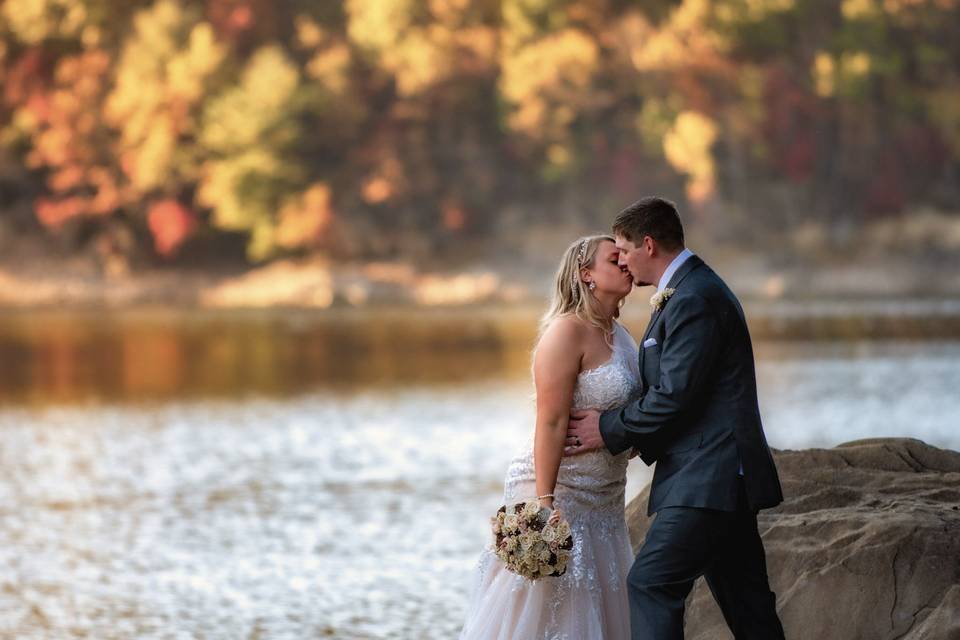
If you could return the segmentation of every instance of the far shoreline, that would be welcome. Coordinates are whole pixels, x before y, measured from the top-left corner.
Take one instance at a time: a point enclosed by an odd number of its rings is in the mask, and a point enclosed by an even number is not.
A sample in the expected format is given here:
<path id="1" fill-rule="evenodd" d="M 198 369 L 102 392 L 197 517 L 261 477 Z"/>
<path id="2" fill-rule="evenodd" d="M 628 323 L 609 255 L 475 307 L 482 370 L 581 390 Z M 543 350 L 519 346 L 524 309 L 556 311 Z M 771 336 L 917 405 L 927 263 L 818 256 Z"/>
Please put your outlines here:
<path id="1" fill-rule="evenodd" d="M 73 300 L 24 305 L 0 304 L 0 318 L 10 322 L 55 322 L 59 319 L 99 320 L 138 323 L 170 322 L 186 324 L 225 320 L 238 323 L 266 321 L 296 324 L 377 324 L 407 328 L 417 325 L 440 327 L 461 324 L 499 328 L 498 333 L 525 335 L 535 330 L 547 301 L 542 299 L 529 298 L 515 301 L 487 300 L 469 303 L 428 305 L 396 300 L 368 301 L 360 305 L 336 303 L 324 307 L 289 303 L 262 305 L 206 305 L 144 300 L 132 301 Z M 918 298 L 881 299 L 745 299 L 742 303 L 754 340 L 809 341 L 896 339 L 913 340 L 960 339 L 960 298 Z M 641 329 L 649 319 L 649 309 L 642 291 L 638 290 L 623 308 L 621 321 L 634 331 Z"/>

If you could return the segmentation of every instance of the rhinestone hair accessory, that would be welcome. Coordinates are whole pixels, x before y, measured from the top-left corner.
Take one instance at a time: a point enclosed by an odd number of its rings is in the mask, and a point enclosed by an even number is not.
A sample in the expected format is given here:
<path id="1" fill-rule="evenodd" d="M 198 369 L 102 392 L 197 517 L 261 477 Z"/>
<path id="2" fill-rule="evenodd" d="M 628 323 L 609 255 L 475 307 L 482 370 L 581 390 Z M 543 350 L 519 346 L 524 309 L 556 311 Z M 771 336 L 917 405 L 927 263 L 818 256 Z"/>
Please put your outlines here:
<path id="1" fill-rule="evenodd" d="M 577 260 L 576 264 L 577 268 L 572 275 L 572 284 L 574 293 L 578 293 L 579 289 L 578 285 L 579 283 L 579 270 L 583 263 L 585 257 L 587 246 L 587 239 L 580 242 L 577 254 Z"/>

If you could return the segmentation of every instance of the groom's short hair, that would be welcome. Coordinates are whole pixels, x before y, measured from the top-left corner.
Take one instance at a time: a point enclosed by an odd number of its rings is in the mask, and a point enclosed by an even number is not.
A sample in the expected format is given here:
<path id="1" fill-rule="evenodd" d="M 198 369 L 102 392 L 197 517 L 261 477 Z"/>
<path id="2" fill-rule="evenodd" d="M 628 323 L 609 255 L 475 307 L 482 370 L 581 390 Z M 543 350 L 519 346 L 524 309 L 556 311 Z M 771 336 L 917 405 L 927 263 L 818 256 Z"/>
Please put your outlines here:
<path id="1" fill-rule="evenodd" d="M 662 249 L 669 251 L 678 250 L 684 248 L 684 232 L 676 206 L 673 202 L 659 197 L 646 197 L 632 204 L 620 212 L 615 219 L 612 228 L 614 233 L 637 245 L 648 235 L 652 237 Z"/>

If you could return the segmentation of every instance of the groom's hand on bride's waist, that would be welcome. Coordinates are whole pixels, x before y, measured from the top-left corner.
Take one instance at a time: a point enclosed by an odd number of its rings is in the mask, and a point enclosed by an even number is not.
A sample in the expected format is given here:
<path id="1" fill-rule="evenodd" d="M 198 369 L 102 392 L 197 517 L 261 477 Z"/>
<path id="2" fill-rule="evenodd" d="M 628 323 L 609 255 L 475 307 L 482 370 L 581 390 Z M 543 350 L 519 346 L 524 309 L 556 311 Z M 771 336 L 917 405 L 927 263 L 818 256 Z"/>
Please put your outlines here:
<path id="1" fill-rule="evenodd" d="M 564 451 L 565 456 L 581 454 L 605 447 L 599 429 L 599 411 L 587 410 L 589 411 L 572 411 L 570 415 Z"/>

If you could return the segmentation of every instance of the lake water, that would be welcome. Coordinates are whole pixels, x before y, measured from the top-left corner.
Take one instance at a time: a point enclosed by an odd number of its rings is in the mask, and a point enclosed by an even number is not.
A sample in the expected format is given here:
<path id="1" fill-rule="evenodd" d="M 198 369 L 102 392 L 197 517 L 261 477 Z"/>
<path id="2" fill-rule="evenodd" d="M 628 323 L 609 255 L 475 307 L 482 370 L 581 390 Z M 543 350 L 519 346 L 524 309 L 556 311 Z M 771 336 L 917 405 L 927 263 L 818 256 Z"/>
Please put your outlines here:
<path id="1" fill-rule="evenodd" d="M 12 316 L 1 320 L 0 491 L 0 638 L 452 638 L 458 632 L 473 564 L 488 538 L 487 517 L 498 507 L 507 460 L 528 434 L 534 416 L 527 373 L 532 324 L 526 315 L 497 325 L 458 317 L 451 323 L 347 317 L 324 322 L 296 314 L 187 317 L 162 313 L 119 316 L 78 315 Z M 783 339 L 756 344 L 762 411 L 769 442 L 779 448 L 826 446 L 864 437 L 908 436 L 960 450 L 960 341 L 876 339 L 809 342 Z M 633 461 L 628 492 L 635 494 L 648 479 L 649 469 Z M 627 322 L 637 335 L 644 324 Z"/>

